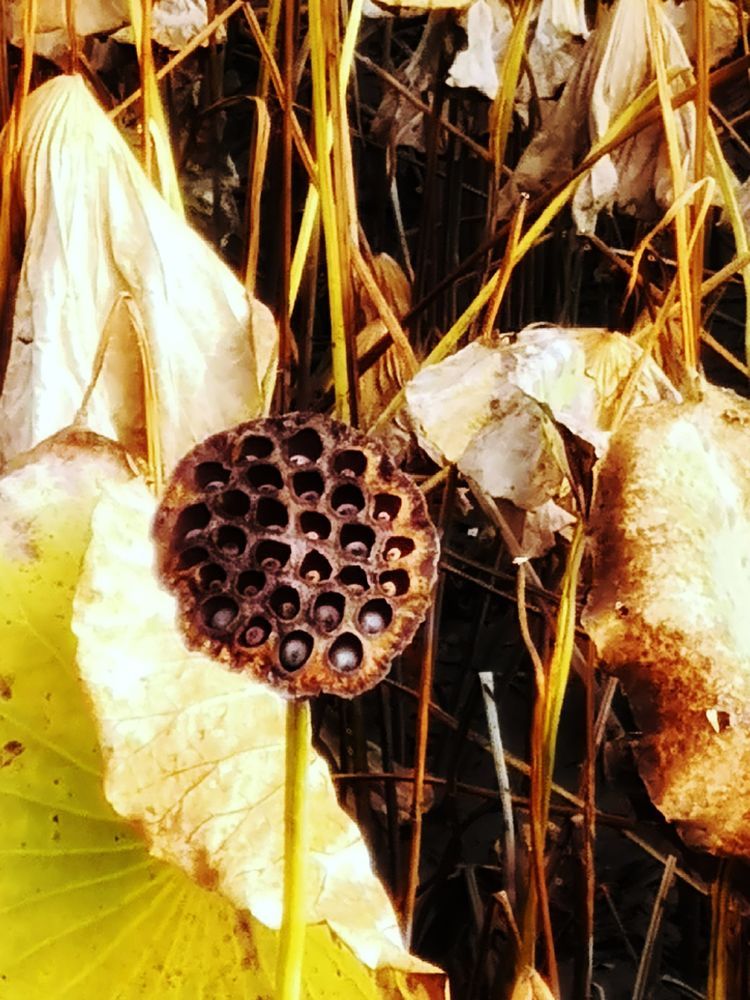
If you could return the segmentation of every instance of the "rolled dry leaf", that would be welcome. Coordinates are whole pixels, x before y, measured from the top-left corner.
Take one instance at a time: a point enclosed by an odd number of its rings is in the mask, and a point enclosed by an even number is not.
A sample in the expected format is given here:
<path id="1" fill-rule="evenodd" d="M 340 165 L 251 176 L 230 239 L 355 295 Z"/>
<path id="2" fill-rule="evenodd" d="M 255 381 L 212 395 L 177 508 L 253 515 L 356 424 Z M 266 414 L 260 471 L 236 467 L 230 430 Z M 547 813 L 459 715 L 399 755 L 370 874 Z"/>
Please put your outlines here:
<path id="1" fill-rule="evenodd" d="M 688 404 L 661 403 L 635 411 L 613 437 L 599 473 L 591 521 L 593 577 L 583 621 L 607 668 L 621 679 L 640 731 L 635 747 L 639 768 L 654 804 L 672 821 L 688 844 L 723 854 L 743 855 L 750 852 L 750 473 L 750 403 L 728 390 L 707 386 L 701 402 Z"/>

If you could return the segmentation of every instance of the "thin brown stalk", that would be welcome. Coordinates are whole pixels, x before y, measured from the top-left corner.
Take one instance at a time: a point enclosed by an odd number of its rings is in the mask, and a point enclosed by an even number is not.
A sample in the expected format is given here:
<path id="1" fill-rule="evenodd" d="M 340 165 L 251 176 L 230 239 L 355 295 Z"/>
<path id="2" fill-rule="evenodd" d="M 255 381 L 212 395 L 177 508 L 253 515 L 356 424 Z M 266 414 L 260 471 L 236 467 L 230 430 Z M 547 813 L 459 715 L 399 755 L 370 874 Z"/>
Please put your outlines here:
<path id="1" fill-rule="evenodd" d="M 595 798 L 596 792 L 596 758 L 598 747 L 596 741 L 596 727 L 594 699 L 594 670 L 596 663 L 594 645 L 590 642 L 587 660 L 588 669 L 584 672 L 586 753 L 582 773 L 581 794 L 584 804 L 581 856 L 581 865 L 584 887 L 582 936 L 584 941 L 584 969 L 579 993 L 587 1000 L 592 994 L 596 878 L 594 854 L 597 815 Z"/>
<path id="2" fill-rule="evenodd" d="M 283 56 L 285 99 L 283 107 L 282 128 L 282 179 L 281 222 L 282 226 L 281 295 L 276 312 L 279 325 L 279 375 L 277 386 L 279 411 L 284 412 L 289 408 L 291 399 L 291 345 L 292 333 L 290 323 L 290 277 L 292 254 L 292 178 L 293 156 L 293 104 L 295 91 L 294 70 L 294 56 L 295 0 L 283 0 L 284 22 Z"/>
<path id="3" fill-rule="evenodd" d="M 664 906 L 674 878 L 676 863 L 676 858 L 673 854 L 667 858 L 662 875 L 660 885 L 653 903 L 650 921 L 640 960 L 632 995 L 632 1000 L 645 1000 L 650 975 L 655 951 L 655 947 L 659 934 L 663 917 Z"/>
<path id="4" fill-rule="evenodd" d="M 728 989 L 728 923 L 731 894 L 731 861 L 722 860 L 717 878 L 711 887 L 711 931 L 707 993 L 707 1000 L 730 1000 Z"/>
<path id="5" fill-rule="evenodd" d="M 341 79 L 341 41 L 340 8 L 334 0 L 330 7 L 336 11 L 335 30 L 329 40 L 334 53 L 329 59 L 330 120 L 333 134 L 332 157 L 333 183 L 336 194 L 335 207 L 338 219 L 336 228 L 339 244 L 339 255 L 342 283 L 342 299 L 346 348 L 349 420 L 356 427 L 359 423 L 359 384 L 355 322 L 355 311 L 352 276 L 353 272 L 352 253 L 358 238 L 358 215 L 351 147 L 351 138 L 347 110 L 347 81 Z"/>
<path id="6" fill-rule="evenodd" d="M 268 66 L 269 76 L 282 109 L 286 109 L 286 88 L 279 68 L 251 5 L 245 2 L 243 6 L 243 12 L 254 39 L 259 49 L 264 64 Z M 314 158 L 300 126 L 293 108 L 290 112 L 292 132 L 297 151 L 312 183 L 317 184 L 317 169 Z"/>
<path id="7" fill-rule="evenodd" d="M 4 126 L 9 117 L 11 104 L 9 70 L 7 57 L 8 49 L 7 25 L 5 17 L 0 17 L 0 129 Z"/>
<path id="8" fill-rule="evenodd" d="M 74 0 L 65 0 L 65 14 L 68 33 L 69 55 L 69 73 L 73 74 L 77 71 L 79 56 L 79 48 L 76 27 L 75 5 Z"/>
<path id="9" fill-rule="evenodd" d="M 34 54 L 34 43 L 37 20 L 37 0 L 26 0 L 23 10 L 23 43 L 20 73 L 17 80 L 7 127 L 4 134 L 4 144 L 0 153 L 0 175 L 2 181 L 0 191 L 0 393 L 3 386 L 10 356 L 12 331 L 10 286 L 13 269 L 13 245 L 16 223 L 14 205 L 16 196 L 15 187 L 19 139 L 22 126 L 25 103 L 29 93 Z"/>
<path id="10" fill-rule="evenodd" d="M 143 167 L 147 177 L 152 179 L 153 149 L 151 131 L 151 123 L 154 116 L 153 105 L 153 90 L 150 84 L 154 71 L 152 40 L 152 5 L 151 0 L 141 0 L 141 17 L 140 64 L 142 100 L 142 137 Z"/>
<path id="11" fill-rule="evenodd" d="M 250 159 L 252 166 L 249 179 L 246 215 L 248 233 L 244 285 L 250 295 L 255 293 L 262 227 L 261 222 L 261 202 L 270 133 L 270 118 L 265 101 L 259 97 L 249 98 L 255 104 L 256 114 L 252 139 L 252 147 Z"/>
<path id="12" fill-rule="evenodd" d="M 406 942 L 409 947 L 412 938 L 416 898 L 419 881 L 419 866 L 421 851 L 423 809 L 422 805 L 426 768 L 426 757 L 438 624 L 442 594 L 442 577 L 440 577 L 436 589 L 435 599 L 426 620 L 422 655 L 422 665 L 416 727 L 416 744 L 414 769 L 415 783 L 412 807 L 411 837 L 406 892 L 402 909 L 402 925 Z M 454 466 L 444 489 L 438 528 L 444 532 L 453 503 L 456 479 Z"/>
<path id="13" fill-rule="evenodd" d="M 709 43 L 708 0 L 699 0 L 695 6 L 696 63 L 696 138 L 694 154 L 695 162 L 694 180 L 699 181 L 706 175 L 706 131 L 710 128 L 709 85 Z M 694 243 L 690 260 L 691 274 L 691 301 L 693 328 L 699 335 L 702 327 L 701 318 L 701 288 L 703 277 L 705 238 L 705 216 L 701 216 L 699 207 L 696 203 L 692 208 L 691 215 Z"/>
<path id="14" fill-rule="evenodd" d="M 511 222 L 510 230 L 503 260 L 502 267 L 506 275 L 506 280 L 498 282 L 488 303 L 482 327 L 482 336 L 487 338 L 491 336 L 500 306 L 502 302 L 512 271 L 512 264 L 514 255 L 517 249 L 529 200 L 525 193 L 520 200 Z"/>

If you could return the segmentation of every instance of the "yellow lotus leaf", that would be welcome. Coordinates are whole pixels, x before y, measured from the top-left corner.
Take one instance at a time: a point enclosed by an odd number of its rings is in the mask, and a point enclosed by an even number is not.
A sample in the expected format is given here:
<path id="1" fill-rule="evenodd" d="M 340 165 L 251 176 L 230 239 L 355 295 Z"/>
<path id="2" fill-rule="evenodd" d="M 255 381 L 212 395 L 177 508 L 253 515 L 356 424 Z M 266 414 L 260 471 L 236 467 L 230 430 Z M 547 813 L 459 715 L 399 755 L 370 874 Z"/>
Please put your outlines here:
<path id="1" fill-rule="evenodd" d="M 94 375 L 98 349 L 106 344 L 103 366 L 86 411 L 90 429 L 119 440 L 135 455 L 145 455 L 143 353 L 147 353 L 153 376 L 157 415 L 155 422 L 166 468 L 206 435 L 265 412 L 275 372 L 277 333 L 269 310 L 247 296 L 242 285 L 208 245 L 170 209 L 147 179 L 126 144 L 79 77 L 58 77 L 34 91 L 28 102 L 21 129 L 17 195 L 25 213 L 25 243 L 15 303 L 10 358 L 0 405 L 0 457 L 21 453 L 73 421 Z"/>
<path id="2" fill-rule="evenodd" d="M 108 488 L 93 515 L 91 540 L 77 597 L 74 625 L 79 644 L 79 665 L 98 721 L 106 768 L 105 791 L 116 811 L 142 829 L 154 856 L 172 862 L 200 881 L 207 881 L 240 908 L 270 928 L 279 928 L 282 914 L 285 749 L 285 703 L 277 694 L 247 677 L 229 673 L 204 656 L 187 650 L 176 627 L 176 602 L 155 580 L 150 529 L 156 502 L 140 481 Z M 368 852 L 357 828 L 339 806 L 324 759 L 312 754 L 309 770 L 310 852 L 307 867 L 307 918 L 311 924 L 326 925 L 369 969 L 382 969 L 399 978 L 393 996 L 409 996 L 408 976 L 414 976 L 428 995 L 443 996 L 444 976 L 405 952 L 389 898 L 373 873 Z"/>
<path id="3" fill-rule="evenodd" d="M 104 484 L 125 484 L 131 475 L 117 446 L 86 432 L 70 432 L 45 443 L 0 479 L 0 640 L 4 654 L 0 670 L 0 880 L 0 995 L 5 1000 L 79 1000 L 141 1000 L 145 997 L 224 1000 L 250 1000 L 273 995 L 278 935 L 215 890 L 217 878 L 208 861 L 195 864 L 190 874 L 150 853 L 140 827 L 118 816 L 104 795 L 102 759 L 95 720 L 76 666 L 76 641 L 71 629 L 74 593 L 91 530 L 91 512 Z M 404 957 L 401 967 L 371 971 L 323 923 L 308 927 L 303 978 L 306 1000 L 441 997 L 443 976 L 415 971 L 428 968 Z M 268 732 L 268 723 L 251 715 L 245 721 Z"/>

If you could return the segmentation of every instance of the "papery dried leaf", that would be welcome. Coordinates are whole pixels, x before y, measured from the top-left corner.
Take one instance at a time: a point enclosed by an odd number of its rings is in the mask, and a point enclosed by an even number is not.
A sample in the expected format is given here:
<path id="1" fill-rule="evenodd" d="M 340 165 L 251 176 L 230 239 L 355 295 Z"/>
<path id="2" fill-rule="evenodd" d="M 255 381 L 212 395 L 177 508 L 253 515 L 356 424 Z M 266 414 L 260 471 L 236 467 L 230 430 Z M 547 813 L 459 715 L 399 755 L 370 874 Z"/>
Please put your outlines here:
<path id="1" fill-rule="evenodd" d="M 739 17 L 737 4 L 730 0 L 708 0 L 708 21 L 709 35 L 708 60 L 711 67 L 732 54 L 739 39 Z M 691 60 L 695 60 L 696 42 L 695 36 L 696 16 L 696 0 L 665 0 L 664 12 L 679 33 L 687 53 Z M 747 20 L 747 13 L 743 12 L 742 17 Z"/>
<path id="2" fill-rule="evenodd" d="M 37 15 L 35 45 L 35 52 L 53 61 L 59 61 L 68 50 L 68 31 L 66 19 L 66 0 L 37 0 Z M 82 37 L 111 31 L 125 24 L 129 19 L 128 0 L 75 0 L 76 33 Z M 10 0 L 9 6 L 10 18 L 10 37 L 14 45 L 21 46 L 23 37 L 22 17 L 25 0 Z"/>
<path id="3" fill-rule="evenodd" d="M 535 969 L 528 967 L 522 970 L 516 979 L 511 996 L 511 1000 L 554 1000 L 553 995 L 545 982 Z"/>
<path id="4" fill-rule="evenodd" d="M 186 649 L 175 623 L 176 601 L 157 585 L 149 529 L 157 504 L 141 483 L 112 489 L 95 510 L 91 541 L 77 598 L 74 626 L 79 642 L 79 662 L 99 724 L 106 767 L 105 790 L 116 811 L 143 829 L 154 856 L 171 860 L 195 878 L 210 875 L 212 886 L 263 923 L 276 929 L 281 922 L 284 830 L 285 702 L 271 690 L 247 677 L 220 670 L 212 660 Z M 410 972 L 414 987 L 403 984 L 388 995 L 409 997 L 420 988 L 433 997 L 444 996 L 445 978 L 436 969 L 409 955 L 403 947 L 394 912 L 385 892 L 373 874 L 367 849 L 355 825 L 339 807 L 326 764 L 315 754 L 309 768 L 310 851 L 307 868 L 307 919 L 311 923 L 325 922 L 366 965 L 394 976 Z"/>
<path id="5" fill-rule="evenodd" d="M 705 386 L 702 402 L 678 405 L 665 402 L 633 412 L 614 437 L 600 469 L 592 514 L 593 578 L 583 622 L 607 667 L 619 676 L 630 699 L 640 735 L 635 745 L 639 768 L 654 803 L 677 826 L 687 843 L 722 853 L 749 855 L 750 847 L 747 818 L 750 811 L 750 620 L 747 613 L 750 554 L 750 466 L 747 449 L 750 403 L 728 390 Z"/>
<path id="6" fill-rule="evenodd" d="M 157 43 L 171 49 L 180 49 L 207 25 L 206 0 L 153 0 L 152 27 L 152 38 Z M 82 37 L 119 30 L 116 36 L 118 40 L 133 43 L 133 34 L 129 24 L 130 19 L 129 0 L 74 0 L 77 36 Z M 38 13 L 35 52 L 51 60 L 62 64 L 66 58 L 69 37 L 66 19 L 66 0 L 38 0 Z M 14 44 L 20 45 L 22 40 L 21 24 L 23 0 L 11 0 L 11 37 Z"/>
<path id="7" fill-rule="evenodd" d="M 383 408 L 403 386 L 414 370 L 412 356 L 405 356 L 404 349 L 392 340 L 375 304 L 361 284 L 357 282 L 359 309 L 365 319 L 365 326 L 357 333 L 357 348 L 359 360 L 368 359 L 370 353 L 381 353 L 360 378 L 358 390 L 359 396 L 359 413 L 361 426 L 366 429 L 377 419 Z M 411 308 L 411 288 L 408 278 L 398 263 L 385 252 L 374 256 L 372 271 L 375 281 L 396 318 L 400 320 Z M 387 346 L 382 347 L 384 338 L 388 338 Z"/>
<path id="8" fill-rule="evenodd" d="M 506 499 L 531 512 L 567 494 L 565 446 L 552 418 L 602 453 L 607 444 L 610 417 L 625 383 L 642 354 L 641 349 L 621 334 L 604 331 L 540 326 L 524 329 L 515 343 L 493 347 L 476 341 L 441 363 L 423 369 L 406 387 L 407 402 L 422 446 L 438 461 L 455 462 L 460 470 L 492 496 Z M 632 405 L 637 406 L 663 398 L 678 400 L 679 396 L 652 360 L 647 359 L 639 376 Z M 545 519 L 528 528 L 537 555 Z M 562 527 L 566 519 L 555 514 Z"/>
<path id="9" fill-rule="evenodd" d="M 583 44 L 589 33 L 586 21 L 584 0 L 542 0 L 528 55 L 530 68 L 533 74 L 536 93 L 541 100 L 554 97 L 562 84 L 566 83 L 577 66 L 582 56 Z"/>
<path id="10" fill-rule="evenodd" d="M 528 50 L 528 65 L 534 77 L 534 92 L 540 100 L 550 99 L 569 78 L 580 58 L 584 39 L 588 34 L 583 3 L 579 0 L 541 0 L 534 14 L 535 22 Z M 475 0 L 474 4 L 462 15 L 460 21 L 467 35 L 467 45 L 454 59 L 447 82 L 458 87 L 475 87 L 491 99 L 495 98 L 499 85 L 499 78 L 514 22 L 514 16 L 506 0 Z M 523 75 L 516 93 L 515 107 L 525 125 L 528 120 L 528 105 L 532 92 L 527 76 Z"/>
<path id="11" fill-rule="evenodd" d="M 460 22 L 467 36 L 466 47 L 457 54 L 450 68 L 447 83 L 457 87 L 474 87 L 490 99 L 496 96 L 499 84 L 499 72 L 513 26 L 513 17 L 509 5 L 503 0 L 476 0 L 463 15 Z"/>
<path id="12" fill-rule="evenodd" d="M 157 430 L 167 468 L 207 434 L 264 412 L 270 398 L 277 350 L 277 332 L 269 310 L 247 296 L 241 284 L 217 256 L 166 204 L 147 180 L 127 146 L 78 77 L 58 77 L 34 92 L 28 101 L 21 140 L 19 194 L 26 212 L 26 241 L 16 300 L 10 360 L 0 406 L 0 450 L 8 459 L 74 420 L 95 372 L 95 360 L 103 337 L 108 338 L 103 367 L 88 405 L 87 422 L 95 430 L 118 439 L 138 455 L 145 454 L 143 364 L 131 316 L 137 316 L 147 342 L 158 407 Z M 123 308 L 123 296 L 131 300 L 131 312 Z"/>
<path id="13" fill-rule="evenodd" d="M 179 50 L 192 41 L 195 36 L 206 27 L 208 22 L 206 0 L 155 0 L 152 13 L 152 26 L 151 33 L 153 41 L 171 50 Z M 133 29 L 129 24 L 112 36 L 119 42 L 134 44 Z M 215 34 L 217 41 L 222 42 L 226 40 L 226 30 L 223 24 Z"/>
<path id="14" fill-rule="evenodd" d="M 379 253 L 372 258 L 372 276 L 394 314 L 400 320 L 408 312 L 412 305 L 411 288 L 409 280 L 401 266 L 388 253 Z M 364 317 L 365 325 L 380 319 L 379 311 L 362 284 L 355 276 L 355 282 L 358 295 L 359 308 Z"/>
<path id="15" fill-rule="evenodd" d="M 605 133 L 611 124 L 655 78 L 649 44 L 647 0 L 619 0 L 611 8 L 602 11 L 596 29 L 590 33 L 579 63 L 560 100 L 520 159 L 511 181 L 502 191 L 498 211 L 501 216 L 510 215 L 521 191 L 536 195 L 556 185 Z M 673 200 L 671 172 L 661 123 L 641 131 L 610 154 L 599 159 L 578 186 L 571 206 L 578 231 L 593 232 L 599 212 L 614 207 L 649 220 Z M 691 72 L 691 65 L 679 32 L 660 4 L 656 11 L 668 67 Z M 675 112 L 679 143 L 688 176 L 692 175 L 695 123 L 695 107 L 689 103 Z"/>
<path id="16" fill-rule="evenodd" d="M 377 419 L 383 409 L 403 386 L 412 372 L 411 358 L 406 358 L 400 347 L 391 340 L 385 323 L 378 319 L 369 323 L 357 334 L 357 351 L 360 359 L 366 358 L 372 351 L 377 351 L 384 338 L 388 336 L 388 345 L 376 360 L 360 378 L 358 387 L 359 397 L 359 414 L 362 427 L 367 428 Z"/>
<path id="17" fill-rule="evenodd" d="M 376 0 L 377 6 L 399 15 L 405 14 L 411 16 L 439 10 L 462 10 L 471 4 L 475 0 Z"/>

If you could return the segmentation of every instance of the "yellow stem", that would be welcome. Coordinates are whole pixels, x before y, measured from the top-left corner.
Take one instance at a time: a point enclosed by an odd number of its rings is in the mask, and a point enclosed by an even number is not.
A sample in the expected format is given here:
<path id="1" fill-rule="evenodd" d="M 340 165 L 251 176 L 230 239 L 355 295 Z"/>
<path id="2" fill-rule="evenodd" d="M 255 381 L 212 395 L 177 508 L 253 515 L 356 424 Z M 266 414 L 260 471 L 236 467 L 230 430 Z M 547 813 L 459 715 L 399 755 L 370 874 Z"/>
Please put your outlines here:
<path id="1" fill-rule="evenodd" d="M 301 995 L 306 922 L 305 901 L 305 876 L 308 845 L 307 806 L 307 776 L 309 749 L 311 742 L 311 718 L 309 701 L 305 699 L 288 701 L 286 713 L 286 767 L 285 790 L 283 920 L 281 929 L 276 978 L 275 1000 L 297 1000 Z"/>

